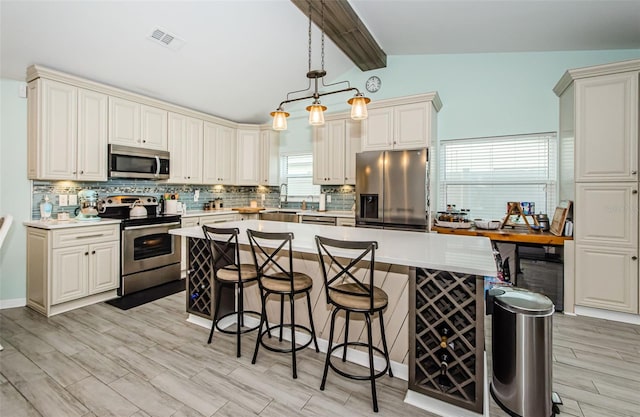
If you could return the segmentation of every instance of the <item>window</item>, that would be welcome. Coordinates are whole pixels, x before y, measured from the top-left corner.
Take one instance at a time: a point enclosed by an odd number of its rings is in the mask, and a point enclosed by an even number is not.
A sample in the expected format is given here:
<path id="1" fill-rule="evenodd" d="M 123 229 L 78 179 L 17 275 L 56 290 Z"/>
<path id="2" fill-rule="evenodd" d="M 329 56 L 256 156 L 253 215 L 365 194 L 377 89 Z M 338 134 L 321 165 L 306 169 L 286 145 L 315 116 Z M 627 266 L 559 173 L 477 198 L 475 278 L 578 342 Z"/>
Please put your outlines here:
<path id="1" fill-rule="evenodd" d="M 315 196 L 319 196 L 320 192 L 320 185 L 313 185 L 313 157 L 310 152 L 309 154 L 297 154 L 283 155 L 281 161 L 281 177 L 283 182 L 287 184 L 287 196 L 292 200 L 305 198 L 311 195 Z"/>
<path id="2" fill-rule="evenodd" d="M 438 211 L 444 211 L 447 204 L 456 205 L 456 209 L 470 209 L 470 218 L 502 219 L 506 212 L 507 201 L 534 202 L 536 213 L 553 213 L 556 206 L 557 192 L 557 141 L 555 133 L 467 139 L 445 140 L 440 142 Z"/>

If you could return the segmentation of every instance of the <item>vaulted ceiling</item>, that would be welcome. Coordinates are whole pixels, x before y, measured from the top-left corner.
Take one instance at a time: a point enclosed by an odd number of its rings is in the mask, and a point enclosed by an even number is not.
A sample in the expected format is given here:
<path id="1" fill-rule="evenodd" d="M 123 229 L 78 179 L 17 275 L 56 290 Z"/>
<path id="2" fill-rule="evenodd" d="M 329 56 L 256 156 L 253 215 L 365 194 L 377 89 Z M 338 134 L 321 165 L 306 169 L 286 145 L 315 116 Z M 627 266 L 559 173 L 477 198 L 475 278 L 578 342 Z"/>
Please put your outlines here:
<path id="1" fill-rule="evenodd" d="M 4 78 L 23 80 L 28 65 L 39 64 L 240 122 L 264 123 L 287 92 L 305 87 L 308 67 L 308 17 L 289 0 L 179 1 L 2 1 L 0 5 L 0 75 Z M 640 49 L 640 0 L 626 1 L 555 0 L 539 1 L 515 0 L 501 1 L 471 0 L 350 0 L 349 4 L 386 55 L 458 54 L 463 53 L 612 49 Z M 325 65 L 330 81 L 355 65 L 327 38 L 325 49 Z M 176 37 L 177 50 L 166 47 L 151 38 L 152 32 L 158 28 Z M 313 68 L 320 67 L 320 31 L 313 25 Z"/>

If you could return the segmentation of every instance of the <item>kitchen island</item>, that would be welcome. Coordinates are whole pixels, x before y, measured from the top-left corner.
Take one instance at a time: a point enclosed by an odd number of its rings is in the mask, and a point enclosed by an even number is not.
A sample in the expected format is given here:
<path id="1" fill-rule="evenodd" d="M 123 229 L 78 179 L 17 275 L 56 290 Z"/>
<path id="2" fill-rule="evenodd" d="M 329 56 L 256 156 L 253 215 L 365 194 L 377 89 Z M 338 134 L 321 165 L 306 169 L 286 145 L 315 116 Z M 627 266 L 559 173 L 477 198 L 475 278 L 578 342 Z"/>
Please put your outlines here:
<path id="1" fill-rule="evenodd" d="M 220 227 L 236 227 L 240 229 L 239 236 L 241 263 L 253 263 L 246 231 L 248 229 L 270 232 L 293 232 L 294 269 L 312 276 L 314 282 L 311 298 L 313 317 L 321 348 L 326 352 L 331 308 L 326 303 L 321 272 L 317 259 L 317 250 L 314 237 L 319 235 L 342 240 L 377 240 L 379 247 L 376 252 L 375 283 L 388 293 L 389 303 L 384 315 L 385 326 L 394 375 L 409 380 L 410 393 L 437 399 L 438 407 L 431 407 L 426 401 L 422 406 L 433 411 L 450 412 L 460 415 L 482 413 L 484 397 L 484 339 L 483 318 L 484 314 L 483 289 L 484 277 L 496 277 L 496 266 L 489 238 L 470 237 L 399 231 L 250 220 L 222 223 Z M 201 227 L 178 228 L 169 232 L 188 238 L 189 268 L 187 295 L 187 310 L 196 322 L 198 316 L 211 320 L 213 313 L 212 271 L 205 249 L 205 242 Z M 257 285 L 245 290 L 245 310 L 260 310 Z M 450 353 L 444 378 L 442 374 L 439 354 L 443 331 L 448 334 L 446 339 Z M 348 333 L 366 339 L 363 321 L 351 319 Z M 366 353 L 354 350 L 349 352 L 348 360 L 366 365 Z M 267 311 L 270 317 L 279 317 L 278 302 L 267 302 Z M 343 338 L 344 319 L 337 319 L 335 340 Z M 303 304 L 295 316 L 303 320 L 308 316 Z M 416 403 L 416 395 L 411 395 L 411 402 Z M 454 407 L 448 410 L 443 405 Z M 380 358 L 381 368 L 384 361 Z"/>

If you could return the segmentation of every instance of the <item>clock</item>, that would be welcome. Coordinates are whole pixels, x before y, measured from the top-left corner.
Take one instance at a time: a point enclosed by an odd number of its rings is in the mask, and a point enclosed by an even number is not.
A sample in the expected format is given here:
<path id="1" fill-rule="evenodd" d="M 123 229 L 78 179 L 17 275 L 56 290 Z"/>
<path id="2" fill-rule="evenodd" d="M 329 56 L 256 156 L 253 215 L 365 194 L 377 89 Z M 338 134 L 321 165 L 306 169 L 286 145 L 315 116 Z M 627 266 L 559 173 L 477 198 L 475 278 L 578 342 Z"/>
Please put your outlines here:
<path id="1" fill-rule="evenodd" d="M 379 77 L 375 76 L 372 76 L 367 79 L 366 84 L 366 90 L 372 93 L 376 92 L 380 89 L 381 85 L 381 81 Z"/>

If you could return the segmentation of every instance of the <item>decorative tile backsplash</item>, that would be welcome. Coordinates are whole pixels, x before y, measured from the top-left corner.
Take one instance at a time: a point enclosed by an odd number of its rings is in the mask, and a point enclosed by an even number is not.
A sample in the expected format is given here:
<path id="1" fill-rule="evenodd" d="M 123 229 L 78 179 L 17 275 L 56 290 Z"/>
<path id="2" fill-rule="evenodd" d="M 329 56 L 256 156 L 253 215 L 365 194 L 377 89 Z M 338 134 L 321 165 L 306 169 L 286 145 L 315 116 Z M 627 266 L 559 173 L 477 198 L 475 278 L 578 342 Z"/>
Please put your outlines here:
<path id="1" fill-rule="evenodd" d="M 59 195 L 77 194 L 81 189 L 91 189 L 97 191 L 99 198 L 116 195 L 151 195 L 158 198 L 165 193 L 179 194 L 179 201 L 186 203 L 187 210 L 202 210 L 205 203 L 218 198 L 223 199 L 223 208 L 244 207 L 249 206 L 251 201 L 255 200 L 260 207 L 277 207 L 280 203 L 279 187 L 255 186 L 235 186 L 176 184 L 167 184 L 146 180 L 124 179 L 111 179 L 105 182 L 44 181 L 34 181 L 32 199 L 33 203 L 32 216 L 34 220 L 40 218 L 39 204 L 47 194 L 53 206 L 53 216 L 62 211 L 68 212 L 73 218 L 77 205 L 60 207 Z M 353 186 L 321 186 L 322 192 L 331 195 L 331 203 L 326 204 L 327 210 L 351 210 L 355 200 L 355 190 Z M 317 196 L 314 203 L 307 202 L 307 209 L 318 209 Z M 286 208 L 300 208 L 301 202 L 291 203 L 286 204 Z M 195 190 L 199 190 L 199 200 L 195 203 L 194 196 Z M 263 205 L 261 195 L 266 195 Z"/>

